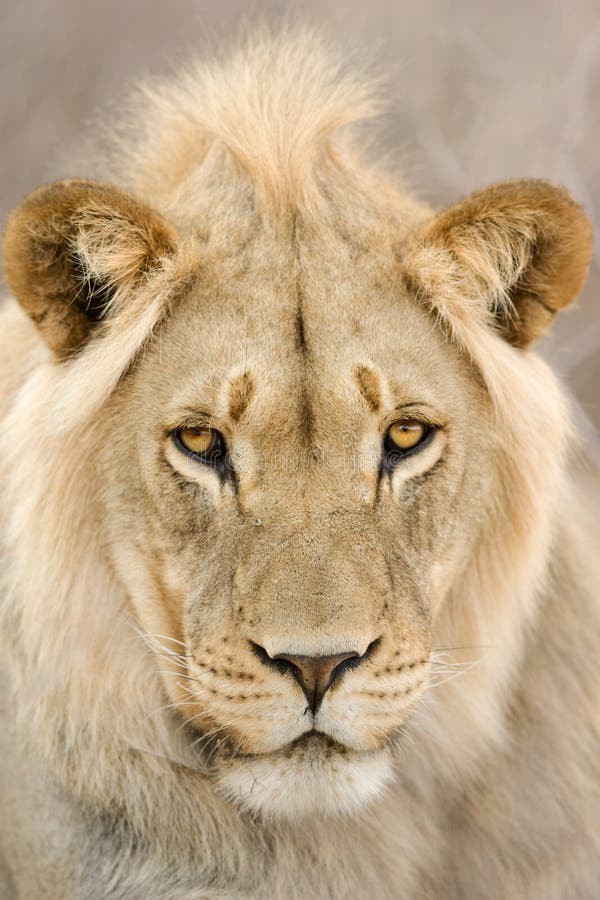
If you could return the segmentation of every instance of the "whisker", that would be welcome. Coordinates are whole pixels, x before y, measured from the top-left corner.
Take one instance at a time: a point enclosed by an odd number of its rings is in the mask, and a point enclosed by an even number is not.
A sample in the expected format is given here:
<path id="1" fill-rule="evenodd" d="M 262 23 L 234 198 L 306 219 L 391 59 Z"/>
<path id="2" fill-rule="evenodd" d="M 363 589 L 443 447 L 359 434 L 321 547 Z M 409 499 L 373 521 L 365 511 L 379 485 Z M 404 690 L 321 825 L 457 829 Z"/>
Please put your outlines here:
<path id="1" fill-rule="evenodd" d="M 157 638 L 167 640 L 178 644 L 183 647 L 187 650 L 187 645 L 183 642 L 177 639 L 170 636 L 157 633 L 150 636 Z"/>
<path id="2" fill-rule="evenodd" d="M 218 734 L 225 730 L 227 726 L 223 725 L 217 728 L 216 728 L 194 740 L 189 746 L 190 748 L 200 752 L 202 751 L 202 747 L 211 740 Z"/>
<path id="3" fill-rule="evenodd" d="M 444 669 L 448 670 L 453 669 L 458 670 L 470 667 L 480 662 L 477 660 L 467 661 L 462 663 L 456 662 L 448 662 L 431 660 L 430 664 L 435 670 Z"/>
<path id="4" fill-rule="evenodd" d="M 186 664 L 188 663 L 188 658 L 162 645 L 158 642 L 148 642 L 148 646 L 155 652 L 166 657 L 173 659 Z"/>
<path id="5" fill-rule="evenodd" d="M 211 752 L 206 762 L 207 767 L 208 766 L 213 756 L 218 750 L 225 740 L 227 740 L 227 737 L 225 737 L 219 741 L 215 746 Z"/>
<path id="6" fill-rule="evenodd" d="M 231 755 L 230 760 L 232 762 L 236 759 L 239 754 L 243 742 L 244 741 L 240 740 Z"/>
<path id="7" fill-rule="evenodd" d="M 124 741 L 129 748 L 141 753 L 149 755 L 167 761 L 173 765 L 187 769 L 193 772 L 199 771 L 198 767 L 189 765 L 166 754 L 159 751 L 154 751 L 147 748 L 141 747 L 124 738 Z"/>
<path id="8" fill-rule="evenodd" d="M 177 678 L 182 678 L 193 682 L 197 682 L 197 676 L 186 674 L 179 672 L 176 673 Z M 159 674 L 168 675 L 172 675 L 173 673 L 167 670 L 159 670 Z"/>
<path id="9" fill-rule="evenodd" d="M 153 650 L 152 652 L 156 657 L 169 662 L 174 665 L 179 669 L 187 670 L 188 666 L 184 663 L 179 661 L 175 658 L 173 658 L 167 654 L 163 653 Z"/>
<path id="10" fill-rule="evenodd" d="M 457 672 L 452 672 L 448 677 L 444 678 L 440 681 L 430 681 L 428 688 L 432 688 L 439 687 L 465 674 L 469 669 L 465 669 Z M 474 664 L 469 668 L 472 668 L 476 665 Z"/>
<path id="11" fill-rule="evenodd" d="M 133 622 L 129 619 L 129 625 L 155 655 L 160 656 L 173 662 L 181 668 L 187 668 L 188 664 L 187 657 L 163 645 L 157 638 L 144 632 Z"/>
<path id="12" fill-rule="evenodd" d="M 170 703 L 156 708 L 147 713 L 148 717 L 157 713 L 166 711 L 171 710 L 175 710 L 184 705 L 193 705 L 194 701 L 190 700 L 188 701 L 182 701 Z"/>

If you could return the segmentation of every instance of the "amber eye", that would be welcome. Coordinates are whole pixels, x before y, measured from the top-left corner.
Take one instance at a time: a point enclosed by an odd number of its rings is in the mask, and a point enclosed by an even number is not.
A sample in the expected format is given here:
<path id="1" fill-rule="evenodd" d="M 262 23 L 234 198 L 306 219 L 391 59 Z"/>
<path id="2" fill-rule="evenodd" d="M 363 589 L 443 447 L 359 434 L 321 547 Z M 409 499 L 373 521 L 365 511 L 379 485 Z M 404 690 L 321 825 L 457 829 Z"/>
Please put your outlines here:
<path id="1" fill-rule="evenodd" d="M 427 426 L 423 423 L 416 420 L 401 420 L 391 425 L 388 432 L 390 439 L 394 446 L 401 450 L 413 449 L 423 438 L 427 431 Z"/>
<path id="2" fill-rule="evenodd" d="M 224 443 L 221 434 L 216 430 L 209 428 L 184 428 L 176 430 L 173 434 L 176 444 L 182 449 L 188 453 L 199 457 L 204 461 L 211 462 L 215 462 L 224 456 Z"/>
<path id="3" fill-rule="evenodd" d="M 404 419 L 393 423 L 389 428 L 385 436 L 384 449 L 389 462 L 394 463 L 409 453 L 415 450 L 425 443 L 433 432 L 432 427 L 423 422 L 412 419 Z"/>

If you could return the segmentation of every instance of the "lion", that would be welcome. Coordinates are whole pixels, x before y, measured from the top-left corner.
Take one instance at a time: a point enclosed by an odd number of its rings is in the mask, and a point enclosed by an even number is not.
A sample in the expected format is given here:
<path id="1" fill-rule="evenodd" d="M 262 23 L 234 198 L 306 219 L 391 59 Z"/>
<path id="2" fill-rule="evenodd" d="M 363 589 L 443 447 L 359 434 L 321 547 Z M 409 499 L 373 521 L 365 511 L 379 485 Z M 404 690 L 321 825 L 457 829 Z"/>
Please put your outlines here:
<path id="1" fill-rule="evenodd" d="M 584 285 L 591 257 L 591 226 L 583 209 L 561 188 L 533 178 L 494 184 L 439 212 L 412 196 L 400 177 L 366 153 L 368 123 L 382 109 L 378 87 L 351 72 L 314 33 L 287 31 L 250 37 L 231 55 L 143 87 L 98 158 L 95 179 L 71 178 L 42 187 L 22 201 L 5 226 L 4 267 L 10 292 L 1 314 L 2 626 L 2 897 L 93 900 L 212 900 L 216 898 L 439 898 L 592 898 L 600 877 L 598 556 L 592 498 L 597 482 L 578 438 L 572 401 L 533 346 Z"/>

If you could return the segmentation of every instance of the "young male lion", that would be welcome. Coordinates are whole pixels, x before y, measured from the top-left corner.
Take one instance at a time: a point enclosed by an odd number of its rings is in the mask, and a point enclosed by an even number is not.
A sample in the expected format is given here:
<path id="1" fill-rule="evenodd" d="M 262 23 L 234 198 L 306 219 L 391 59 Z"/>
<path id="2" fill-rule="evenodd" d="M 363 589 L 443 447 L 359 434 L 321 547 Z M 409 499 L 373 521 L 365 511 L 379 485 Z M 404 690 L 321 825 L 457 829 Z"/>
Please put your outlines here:
<path id="1" fill-rule="evenodd" d="M 582 469 L 564 391 L 531 346 L 582 288 L 591 256 L 591 231 L 585 214 L 563 189 L 533 179 L 496 184 L 436 214 L 362 159 L 357 124 L 376 110 L 368 89 L 350 77 L 307 35 L 255 39 L 230 59 L 144 91 L 111 150 L 106 183 L 75 178 L 43 187 L 24 200 L 6 225 L 3 264 L 12 294 L 1 317 L 3 523 L 2 664 L 5 687 L 1 753 L 3 897 L 97 900 L 240 898 L 537 898 L 597 897 L 600 873 L 597 551 L 592 543 L 591 476 Z"/>

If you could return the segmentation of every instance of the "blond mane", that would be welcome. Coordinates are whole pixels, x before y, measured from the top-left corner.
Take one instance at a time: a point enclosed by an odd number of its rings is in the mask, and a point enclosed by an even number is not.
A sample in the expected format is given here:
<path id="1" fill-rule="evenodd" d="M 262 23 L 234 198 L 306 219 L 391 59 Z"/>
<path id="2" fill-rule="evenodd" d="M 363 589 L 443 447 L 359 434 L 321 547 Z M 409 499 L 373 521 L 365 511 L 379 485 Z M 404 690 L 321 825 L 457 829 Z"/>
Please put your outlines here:
<path id="1" fill-rule="evenodd" d="M 378 80 L 351 74 L 341 58 L 317 32 L 285 29 L 277 35 L 254 29 L 242 45 L 219 60 L 193 65 L 169 81 L 148 82 L 131 98 L 121 126 L 113 126 L 109 141 L 116 153 L 109 151 L 108 165 L 112 174 L 134 192 L 177 216 L 197 215 L 197 199 L 206 193 L 206 181 L 219 173 L 250 180 L 260 197 L 262 208 L 280 216 L 299 211 L 304 215 L 318 216 L 330 209 L 330 193 L 336 184 L 363 194 L 373 176 L 362 164 L 365 144 L 363 124 L 382 110 Z M 221 185 L 221 191 L 236 190 L 235 182 Z"/>

